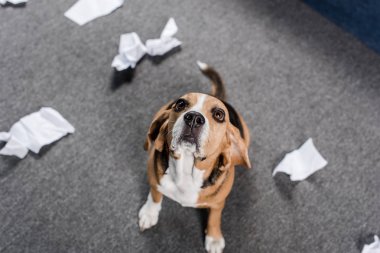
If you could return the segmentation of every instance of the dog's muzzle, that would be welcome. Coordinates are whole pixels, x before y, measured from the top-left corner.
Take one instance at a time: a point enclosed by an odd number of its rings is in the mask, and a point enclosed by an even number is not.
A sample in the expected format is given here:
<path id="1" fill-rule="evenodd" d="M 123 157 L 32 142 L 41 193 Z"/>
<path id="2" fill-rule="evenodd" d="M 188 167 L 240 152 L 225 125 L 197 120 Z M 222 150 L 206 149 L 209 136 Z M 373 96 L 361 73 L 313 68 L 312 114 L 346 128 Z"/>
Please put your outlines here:
<path id="1" fill-rule="evenodd" d="M 182 140 L 188 142 L 192 144 L 198 144 L 199 137 L 202 129 L 202 127 L 205 123 L 205 119 L 203 115 L 201 113 L 193 111 L 190 111 L 185 114 L 183 118 L 185 123 L 182 134 Z"/>

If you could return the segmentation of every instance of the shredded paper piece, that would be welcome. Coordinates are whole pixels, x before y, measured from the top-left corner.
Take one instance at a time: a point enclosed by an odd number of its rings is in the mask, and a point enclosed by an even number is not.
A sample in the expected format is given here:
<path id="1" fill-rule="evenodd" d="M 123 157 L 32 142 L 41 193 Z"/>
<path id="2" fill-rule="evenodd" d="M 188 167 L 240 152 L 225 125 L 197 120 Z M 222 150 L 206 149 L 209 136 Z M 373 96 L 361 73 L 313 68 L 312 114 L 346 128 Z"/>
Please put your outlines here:
<path id="1" fill-rule="evenodd" d="M 367 243 L 363 248 L 362 253 L 380 253 L 380 241 L 378 236 L 376 234 L 374 237 L 374 242 L 368 245 Z"/>
<path id="2" fill-rule="evenodd" d="M 152 56 L 163 55 L 182 44 L 179 40 L 173 37 L 178 30 L 178 28 L 173 18 L 170 18 L 161 34 L 161 37 L 158 39 L 147 40 L 145 46 L 141 41 L 138 35 L 134 32 L 121 35 L 119 49 L 119 54 L 115 56 L 112 63 L 112 67 L 115 67 L 119 72 L 128 68 L 134 68 L 140 59 L 147 53 Z"/>
<path id="3" fill-rule="evenodd" d="M 0 141 L 4 141 L 8 143 L 0 151 L 0 155 L 14 155 L 22 159 L 26 156 L 29 150 L 37 154 L 43 146 L 50 144 L 61 138 L 69 133 L 74 133 L 74 127 L 55 110 L 48 107 L 42 107 L 39 111 L 28 115 L 22 118 L 12 126 L 9 132 L 0 132 Z"/>
<path id="4" fill-rule="evenodd" d="M 25 3 L 29 0 L 0 0 L 0 4 L 3 5 L 5 5 L 7 2 L 15 5 L 23 3 Z"/>
<path id="5" fill-rule="evenodd" d="M 296 181 L 303 180 L 315 172 L 321 169 L 327 165 L 327 161 L 323 158 L 314 145 L 312 140 L 310 137 L 299 149 L 295 150 L 290 153 L 286 154 L 285 158 L 279 163 L 273 172 L 272 176 L 274 176 L 279 172 L 283 172 L 289 175 L 292 181 Z"/>
<path id="6" fill-rule="evenodd" d="M 107 15 L 114 11 L 116 9 L 122 6 L 125 0 L 80 0 L 74 4 L 71 8 L 64 13 L 65 16 L 81 26 L 99 17 Z"/>
<path id="7" fill-rule="evenodd" d="M 147 40 L 146 43 L 147 53 L 152 56 L 161 55 L 163 55 L 175 48 L 181 45 L 181 41 L 173 37 L 177 32 L 178 28 L 173 18 L 170 18 L 164 28 L 161 34 L 160 38 Z"/>
<path id="8" fill-rule="evenodd" d="M 121 35 L 119 49 L 119 53 L 114 59 L 112 63 L 112 67 L 115 67 L 119 72 L 130 67 L 134 69 L 137 63 L 146 53 L 146 49 L 144 45 L 141 41 L 139 37 L 136 33 L 129 33 Z"/>

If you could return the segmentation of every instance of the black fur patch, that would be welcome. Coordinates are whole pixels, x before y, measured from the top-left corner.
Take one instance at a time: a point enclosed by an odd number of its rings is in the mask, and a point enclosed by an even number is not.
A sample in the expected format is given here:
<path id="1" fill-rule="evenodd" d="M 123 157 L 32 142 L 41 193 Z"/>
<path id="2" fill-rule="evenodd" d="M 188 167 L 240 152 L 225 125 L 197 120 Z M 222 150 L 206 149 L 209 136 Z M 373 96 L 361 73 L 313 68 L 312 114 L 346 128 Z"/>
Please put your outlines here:
<path id="1" fill-rule="evenodd" d="M 153 132 L 149 135 L 149 138 L 152 140 L 150 141 L 155 141 L 157 138 L 159 133 L 160 127 L 161 126 L 157 124 L 155 125 L 154 126 Z"/>
<path id="2" fill-rule="evenodd" d="M 168 160 L 169 156 L 168 149 L 167 145 L 165 145 L 162 152 L 160 152 L 157 150 L 155 150 L 154 157 L 154 170 L 157 181 L 159 181 L 159 176 L 161 173 L 165 173 L 169 165 L 169 161 Z M 161 170 L 159 166 L 157 165 L 161 164 L 162 168 Z"/>
<path id="3" fill-rule="evenodd" d="M 153 132 L 149 135 L 149 139 L 150 137 L 151 141 L 155 141 L 158 136 L 160 129 L 164 121 L 165 120 L 161 118 L 159 121 L 158 119 L 156 123 L 155 121 L 152 126 L 153 128 Z M 175 101 L 171 102 L 167 107 L 166 110 L 170 110 L 173 105 L 174 103 L 175 105 Z"/>
<path id="4" fill-rule="evenodd" d="M 231 105 L 224 101 L 222 101 L 226 107 L 228 111 L 230 119 L 231 124 L 238 128 L 241 136 L 244 140 L 244 135 L 243 126 L 238 114 L 234 108 Z"/>
<path id="5" fill-rule="evenodd" d="M 204 181 L 202 187 L 200 188 L 205 188 L 209 186 L 214 185 L 217 180 L 222 173 L 222 172 L 219 168 L 223 166 L 223 157 L 224 156 L 220 155 L 216 164 L 216 165 L 212 171 L 209 177 Z"/>

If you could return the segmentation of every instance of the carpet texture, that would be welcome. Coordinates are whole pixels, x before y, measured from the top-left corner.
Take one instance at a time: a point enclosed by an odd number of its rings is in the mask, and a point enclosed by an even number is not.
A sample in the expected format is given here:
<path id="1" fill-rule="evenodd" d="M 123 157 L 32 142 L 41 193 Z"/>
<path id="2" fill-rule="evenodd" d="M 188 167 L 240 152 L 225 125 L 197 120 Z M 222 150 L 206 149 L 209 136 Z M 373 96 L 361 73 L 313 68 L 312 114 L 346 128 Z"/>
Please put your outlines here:
<path id="1" fill-rule="evenodd" d="M 324 252 L 357 253 L 372 234 L 380 234 L 380 109 L 380 56 L 299 1 L 221 0 L 200 1 L 146 0 L 130 1 L 112 14 L 80 27 L 62 15 L 76 0 L 48 1 L 30 1 L 25 8 L 0 8 L 0 130 L 6 131 L 20 118 L 45 106 L 52 106 L 76 127 L 75 133 L 43 149 L 39 155 L 29 154 L 23 161 L 10 157 L 0 157 L 0 252 L 21 252 L 56 253 L 79 252 L 203 252 L 204 211 L 183 207 L 165 198 L 157 226 L 141 234 L 138 229 L 137 214 L 148 193 L 146 170 L 147 155 L 143 150 L 144 135 L 156 110 L 167 101 L 190 91 L 209 92 L 209 82 L 197 69 L 195 62 L 201 60 L 215 67 L 224 77 L 227 87 L 228 100 L 245 118 L 251 131 L 252 144 L 249 152 L 253 166 L 252 171 L 238 168 L 234 186 L 224 211 L 222 227 L 226 241 L 225 252 L 296 252 L 319 253 Z M 120 34 L 135 31 L 144 40 L 158 37 L 170 16 L 175 18 L 179 28 L 177 38 L 183 41 L 183 49 L 160 62 L 146 57 L 137 67 L 135 72 L 115 76 L 110 65 L 117 52 Z M 284 174 L 272 178 L 271 173 L 284 154 L 300 146 L 308 137 L 312 137 L 316 146 L 330 164 L 303 182 L 294 183 Z M 120 85 L 120 79 L 130 81 Z"/>

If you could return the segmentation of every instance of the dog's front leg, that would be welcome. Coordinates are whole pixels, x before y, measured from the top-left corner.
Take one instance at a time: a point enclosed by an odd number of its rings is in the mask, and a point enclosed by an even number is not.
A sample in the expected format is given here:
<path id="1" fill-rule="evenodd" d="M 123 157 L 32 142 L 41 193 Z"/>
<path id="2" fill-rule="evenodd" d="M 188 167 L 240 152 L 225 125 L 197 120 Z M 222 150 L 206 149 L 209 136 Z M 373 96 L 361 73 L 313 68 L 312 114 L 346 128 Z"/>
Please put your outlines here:
<path id="1" fill-rule="evenodd" d="M 151 188 L 147 200 L 140 210 L 138 215 L 139 217 L 139 226 L 141 231 L 143 231 L 157 224 L 158 220 L 159 213 L 161 209 L 161 205 L 162 199 L 163 198 L 162 194 L 152 187 Z"/>
<path id="2" fill-rule="evenodd" d="M 224 207 L 224 200 L 223 202 L 219 204 L 215 207 L 210 208 L 209 213 L 208 222 L 205 241 L 205 246 L 206 250 L 210 253 L 222 253 L 225 246 L 225 242 L 222 234 L 221 227 L 221 221 L 222 211 Z"/>

